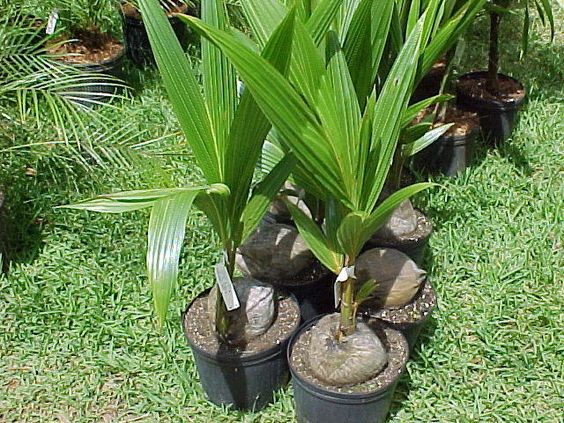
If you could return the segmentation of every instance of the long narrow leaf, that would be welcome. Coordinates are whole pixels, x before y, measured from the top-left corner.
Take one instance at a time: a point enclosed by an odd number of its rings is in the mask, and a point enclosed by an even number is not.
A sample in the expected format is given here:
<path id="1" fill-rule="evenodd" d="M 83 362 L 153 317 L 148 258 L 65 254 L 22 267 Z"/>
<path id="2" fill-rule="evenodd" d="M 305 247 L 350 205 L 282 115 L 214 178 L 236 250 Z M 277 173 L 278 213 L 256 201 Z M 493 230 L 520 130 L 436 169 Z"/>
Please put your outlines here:
<path id="1" fill-rule="evenodd" d="M 230 128 L 236 109 L 236 78 L 235 71 L 221 51 L 205 39 L 202 39 L 202 75 L 204 92 L 211 120 L 211 128 L 215 134 L 217 153 L 220 168 L 224 168 L 224 161 L 232 158 L 224 156 Z M 228 26 L 226 14 L 222 0 L 207 0 L 202 3 L 202 16 L 204 21 L 224 31 Z"/>
<path id="2" fill-rule="evenodd" d="M 177 279 L 180 253 L 185 234 L 187 218 L 193 202 L 198 192 L 193 191 L 161 199 L 154 204 L 149 222 L 148 237 L 147 265 L 149 278 L 152 289 L 154 304 L 161 326 L 165 321 L 171 296 Z"/>
<path id="3" fill-rule="evenodd" d="M 212 127 L 212 122 L 198 83 L 179 42 L 158 0 L 138 0 L 154 55 L 172 105 L 184 133 L 197 161 L 209 183 L 222 182 L 221 161 L 217 147 L 217 142 Z"/>
<path id="4" fill-rule="evenodd" d="M 442 125 L 427 132 L 421 137 L 414 141 L 402 145 L 402 155 L 405 157 L 410 157 L 416 154 L 424 149 L 430 145 L 434 142 L 448 130 L 453 124 L 452 123 Z"/>
<path id="5" fill-rule="evenodd" d="M 261 182 L 258 184 L 244 210 L 242 216 L 242 220 L 244 227 L 241 242 L 244 242 L 247 237 L 253 232 L 263 217 L 274 197 L 278 192 L 288 177 L 296 161 L 294 156 L 290 154 L 284 157 Z"/>
<path id="6" fill-rule="evenodd" d="M 381 93 L 376 103 L 373 123 L 372 144 L 367 165 L 363 195 L 366 206 L 365 210 L 370 210 L 376 202 L 382 189 L 391 164 L 393 155 L 396 148 L 401 127 L 401 117 L 407 107 L 417 68 L 417 59 L 419 55 L 421 28 L 425 18 L 425 13 L 411 33 L 394 64 L 385 82 Z"/>
<path id="7" fill-rule="evenodd" d="M 308 246 L 319 261 L 330 270 L 336 274 L 340 271 L 343 261 L 343 255 L 331 249 L 329 242 L 321 230 L 312 219 L 296 206 L 290 203 L 286 203 L 294 221 L 298 229 Z"/>

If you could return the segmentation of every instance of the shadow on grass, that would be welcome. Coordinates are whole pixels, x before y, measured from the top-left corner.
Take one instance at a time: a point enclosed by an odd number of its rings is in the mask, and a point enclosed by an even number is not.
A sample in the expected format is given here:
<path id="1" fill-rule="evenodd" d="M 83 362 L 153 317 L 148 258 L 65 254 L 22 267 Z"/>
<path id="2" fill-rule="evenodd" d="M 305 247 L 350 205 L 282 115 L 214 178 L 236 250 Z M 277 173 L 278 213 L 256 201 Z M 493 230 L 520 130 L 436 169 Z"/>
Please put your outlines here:
<path id="1" fill-rule="evenodd" d="M 48 157 L 43 157 L 31 163 L 26 160 L 27 154 L 19 155 L 15 154 L 6 160 L 0 170 L 0 183 L 5 195 L 4 203 L 1 214 L 3 228 L 2 245 L 4 259 L 2 271 L 8 271 L 12 263 L 31 264 L 42 251 L 45 243 L 45 236 L 54 225 L 55 221 L 54 207 L 64 204 L 69 202 L 69 193 L 76 192 L 79 186 L 86 187 L 92 183 L 92 175 L 88 175 L 85 170 L 78 167 L 72 169 L 59 161 Z"/>
<path id="2" fill-rule="evenodd" d="M 41 251 L 44 245 L 43 238 L 43 229 L 48 222 L 37 213 L 33 206 L 33 200 L 23 193 L 6 189 L 4 206 L 0 211 L 0 231 L 1 235 L 0 244 L 0 252 L 3 258 L 1 272 L 7 272 L 12 262 L 25 263 L 31 263 Z"/>
<path id="3" fill-rule="evenodd" d="M 405 371 L 399 381 L 395 391 L 389 413 L 389 417 L 392 418 L 396 416 L 403 408 L 405 402 L 409 400 L 409 395 L 412 388 L 412 380 L 409 372 Z M 412 352 L 410 356 L 410 361 L 422 364 L 423 360 L 420 355 L 421 346 L 429 343 L 437 327 L 437 320 L 431 315 L 425 326 L 423 327 Z"/>

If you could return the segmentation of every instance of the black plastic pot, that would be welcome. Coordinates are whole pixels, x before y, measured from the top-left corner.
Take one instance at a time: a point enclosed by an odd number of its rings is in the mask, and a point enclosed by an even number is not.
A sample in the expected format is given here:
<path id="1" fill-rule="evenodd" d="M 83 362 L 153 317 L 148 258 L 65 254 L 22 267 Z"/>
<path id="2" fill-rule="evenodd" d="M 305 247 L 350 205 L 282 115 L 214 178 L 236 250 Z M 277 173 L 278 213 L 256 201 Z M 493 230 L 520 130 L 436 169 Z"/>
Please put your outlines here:
<path id="1" fill-rule="evenodd" d="M 289 371 L 285 353 L 291 334 L 279 344 L 260 352 L 252 354 L 243 353 L 238 357 L 231 355 L 222 357 L 205 351 L 192 342 L 188 333 L 184 330 L 185 336 L 192 351 L 198 371 L 201 384 L 209 399 L 213 404 L 230 406 L 242 410 L 259 410 L 272 401 L 274 392 L 287 385 L 289 378 Z M 182 321 L 183 323 L 186 313 L 192 304 L 192 302 L 183 314 Z M 206 295 L 209 290 L 201 294 Z"/>
<path id="2" fill-rule="evenodd" d="M 86 100 L 74 99 L 74 101 L 87 107 L 95 106 L 95 102 L 107 102 L 112 98 L 111 96 L 120 92 L 124 87 L 117 81 L 109 81 L 107 77 L 123 78 L 123 68 L 125 53 L 123 50 L 121 53 L 114 57 L 99 63 L 85 64 L 72 64 L 76 67 L 86 73 L 99 74 L 100 77 L 93 76 L 88 86 L 73 88 L 73 91 L 78 93 L 77 97 L 83 98 Z"/>
<path id="3" fill-rule="evenodd" d="M 374 248 L 392 248 L 403 252 L 420 266 L 422 265 L 425 253 L 433 228 L 431 221 L 420 211 L 416 210 L 418 221 L 418 227 L 414 234 L 409 234 L 397 239 L 372 238 L 368 241 L 363 249 L 363 251 Z"/>
<path id="4" fill-rule="evenodd" d="M 443 79 L 445 72 L 446 67 L 444 65 L 442 66 L 434 67 L 423 77 L 419 83 L 415 88 L 410 100 L 410 103 L 413 104 L 428 98 L 439 94 L 440 90 L 441 83 Z"/>
<path id="5" fill-rule="evenodd" d="M 149 66 L 155 64 L 155 59 L 150 44 L 147 32 L 143 20 L 138 18 L 126 15 L 122 12 L 122 23 L 127 55 L 135 64 L 141 67 Z M 176 17 L 169 17 L 169 21 L 183 49 L 186 49 L 188 42 L 188 27 Z"/>
<path id="6" fill-rule="evenodd" d="M 310 382 L 301 377 L 290 365 L 291 370 L 296 414 L 298 423 L 341 423 L 345 422 L 364 423 L 384 423 L 389 410 L 397 383 L 402 373 L 400 372 L 392 383 L 388 385 L 369 393 L 347 393 L 331 391 Z M 292 348 L 300 333 L 304 332 L 317 322 L 319 317 L 303 325 L 301 329 L 293 336 L 288 347 L 288 362 L 291 362 Z M 402 335 L 401 340 L 403 349 L 407 350 L 408 346 L 407 342 Z M 382 332 L 387 333 L 395 329 L 385 328 Z M 402 366 L 405 367 L 405 361 Z"/>
<path id="7" fill-rule="evenodd" d="M 503 101 L 477 97 L 461 89 L 460 81 L 483 79 L 488 75 L 486 71 L 468 73 L 459 78 L 456 89 L 457 99 L 457 106 L 462 109 L 477 112 L 479 116 L 481 128 L 485 138 L 496 144 L 502 142 L 510 136 L 514 127 L 519 106 L 523 103 L 525 96 L 520 99 L 516 99 L 512 101 Z M 514 81 L 524 90 L 523 85 L 515 79 L 503 74 L 499 74 L 500 78 Z"/>
<path id="8" fill-rule="evenodd" d="M 475 148 L 475 143 L 480 131 L 478 126 L 468 133 L 463 135 L 444 135 L 415 156 L 413 163 L 416 168 L 434 174 L 441 173 L 452 178 L 470 166 Z"/>
<path id="9" fill-rule="evenodd" d="M 334 302 L 333 282 L 337 277 L 330 272 L 317 279 L 300 285 L 281 285 L 273 284 L 278 288 L 290 293 L 295 296 L 299 304 L 302 322 L 306 322 L 315 317 L 323 314 L 330 313 L 335 311 Z"/>

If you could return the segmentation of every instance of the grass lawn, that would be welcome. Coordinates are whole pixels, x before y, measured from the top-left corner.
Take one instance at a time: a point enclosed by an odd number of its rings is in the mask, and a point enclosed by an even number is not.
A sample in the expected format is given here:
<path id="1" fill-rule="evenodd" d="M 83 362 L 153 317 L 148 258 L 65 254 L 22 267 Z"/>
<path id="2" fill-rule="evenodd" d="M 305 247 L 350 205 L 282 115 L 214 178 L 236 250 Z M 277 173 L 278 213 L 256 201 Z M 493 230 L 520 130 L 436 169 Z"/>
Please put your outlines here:
<path id="1" fill-rule="evenodd" d="M 181 280 L 164 333 L 157 331 L 144 269 L 145 236 L 148 220 L 145 212 L 110 216 L 55 209 L 52 207 L 114 190 L 176 184 L 198 179 L 189 155 L 160 158 L 155 165 L 116 170 L 68 171 L 51 158 L 5 152 L 0 159 L 0 181 L 5 185 L 16 253 L 8 274 L 0 277 L 0 422 L 293 422 L 292 389 L 279 393 L 276 402 L 258 414 L 232 412 L 208 403 L 199 384 L 192 357 L 181 332 L 179 316 L 188 301 L 212 283 L 212 266 L 219 256 L 209 224 L 196 212 L 192 215 L 182 262 Z M 426 265 L 439 296 L 439 305 L 397 389 L 390 422 L 560 422 L 564 405 L 564 337 L 561 324 L 564 320 L 563 257 L 563 185 L 564 109 L 562 99 L 564 52 L 562 14 L 558 14 L 556 42 L 549 45 L 546 32 L 538 30 L 532 35 L 530 56 L 517 64 L 515 47 L 504 46 L 504 62 L 528 88 L 528 99 L 512 139 L 499 149 L 479 147 L 474 166 L 455 180 L 437 178 L 444 186 L 416 198 L 418 204 L 436 224 Z M 137 74 L 146 84 L 125 113 L 114 118 L 128 120 L 156 136 L 176 131 L 176 124 L 155 74 Z M 461 69 L 483 67 L 486 48 L 481 40 L 487 28 L 482 20 L 468 36 Z M 181 141 L 174 137 L 167 139 L 167 148 L 176 148 Z M 38 171 L 35 177 L 25 176 L 26 166 Z M 512 34 L 511 21 L 504 25 L 505 34 Z"/>

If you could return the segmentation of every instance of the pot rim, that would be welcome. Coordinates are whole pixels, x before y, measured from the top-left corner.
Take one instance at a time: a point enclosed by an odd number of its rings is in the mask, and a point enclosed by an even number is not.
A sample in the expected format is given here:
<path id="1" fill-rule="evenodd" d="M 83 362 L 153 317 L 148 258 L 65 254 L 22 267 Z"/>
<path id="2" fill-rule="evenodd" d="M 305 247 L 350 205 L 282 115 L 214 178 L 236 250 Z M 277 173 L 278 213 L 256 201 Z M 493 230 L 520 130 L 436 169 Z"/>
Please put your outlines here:
<path id="1" fill-rule="evenodd" d="M 298 302 L 293 294 L 286 294 L 294 303 L 297 307 L 299 316 L 298 321 L 298 326 L 280 342 L 264 350 L 252 353 L 248 353 L 242 352 L 240 356 L 236 356 L 236 361 L 233 356 L 222 356 L 217 354 L 213 354 L 197 345 L 192 341 L 184 323 L 190 308 L 196 300 L 208 294 L 211 290 L 211 287 L 203 291 L 190 302 L 181 314 L 181 322 L 184 335 L 190 347 L 208 360 L 208 361 L 224 363 L 232 363 L 236 365 L 245 364 L 258 364 L 262 362 L 267 361 L 274 356 L 279 354 L 284 350 L 285 346 L 292 337 L 300 328 L 299 324 L 301 317 Z"/>
<path id="2" fill-rule="evenodd" d="M 405 370 L 406 364 L 409 358 L 409 345 L 404 335 L 399 331 L 379 321 L 374 320 L 369 322 L 370 325 L 377 325 L 385 333 L 394 332 L 400 335 L 401 348 L 406 352 L 401 368 L 401 370 L 391 383 L 376 389 L 377 390 L 367 393 L 352 393 L 336 392 L 317 385 L 304 379 L 299 373 L 295 371 L 292 365 L 291 357 L 294 344 L 302 333 L 311 327 L 319 320 L 328 314 L 324 314 L 315 317 L 304 323 L 291 337 L 286 352 L 286 356 L 291 375 L 295 383 L 297 383 L 305 390 L 317 397 L 325 399 L 333 402 L 340 403 L 344 400 L 350 403 L 364 403 L 376 401 L 386 392 L 391 388 L 393 388 L 402 375 Z"/>
<path id="3" fill-rule="evenodd" d="M 523 91 L 523 97 L 520 99 L 513 99 L 509 101 L 505 101 L 490 99 L 479 98 L 465 92 L 460 89 L 460 81 L 478 79 L 487 76 L 487 71 L 473 71 L 460 76 L 456 82 L 456 88 L 457 100 L 463 103 L 471 102 L 478 107 L 491 111 L 512 111 L 517 109 L 524 101 L 526 97 L 526 90 L 523 84 L 517 79 L 502 73 L 498 73 L 498 76 L 516 82 Z"/>
<path id="4" fill-rule="evenodd" d="M 409 302 L 401 306 L 393 307 L 388 307 L 385 309 L 391 310 L 398 309 L 406 306 L 413 303 L 417 302 L 421 297 L 426 286 L 428 285 L 431 289 L 432 294 L 435 298 L 435 304 L 430 309 L 428 314 L 415 321 L 411 322 L 392 322 L 382 317 L 375 315 L 375 313 L 368 310 L 364 311 L 360 311 L 360 313 L 372 320 L 377 320 L 389 326 L 393 326 L 395 328 L 405 328 L 420 324 L 426 322 L 430 318 L 437 306 L 437 297 L 436 292 L 431 282 L 430 278 L 426 277 L 424 281 L 421 285 L 416 294 Z M 379 311 L 382 307 L 378 309 Z"/>

